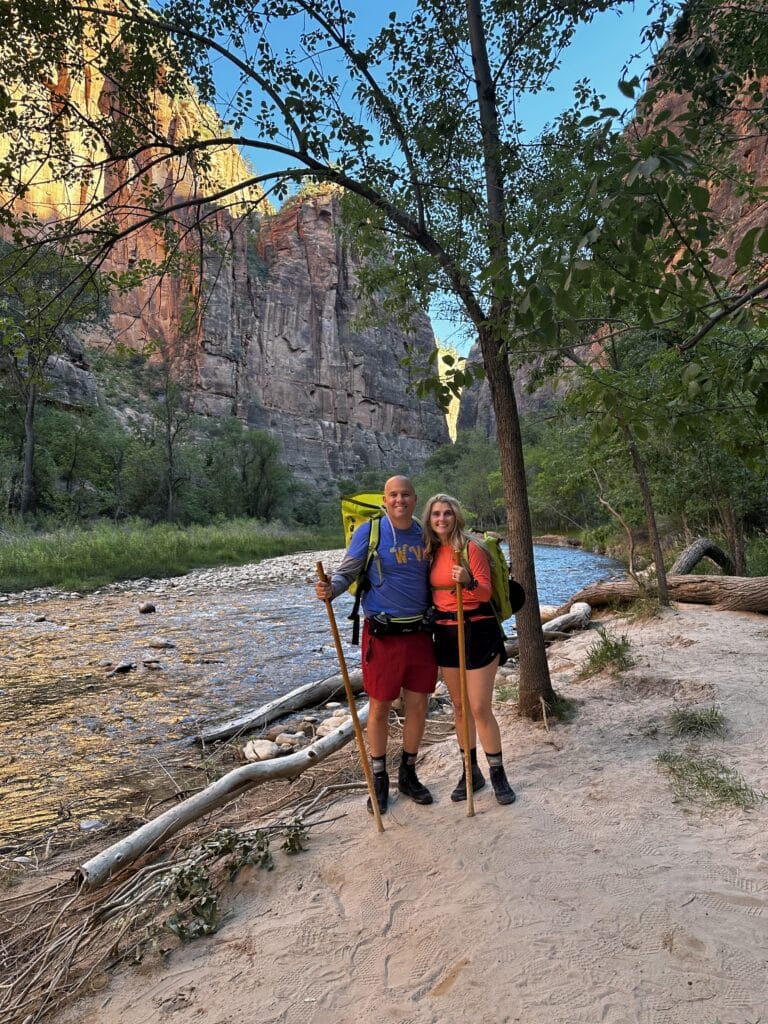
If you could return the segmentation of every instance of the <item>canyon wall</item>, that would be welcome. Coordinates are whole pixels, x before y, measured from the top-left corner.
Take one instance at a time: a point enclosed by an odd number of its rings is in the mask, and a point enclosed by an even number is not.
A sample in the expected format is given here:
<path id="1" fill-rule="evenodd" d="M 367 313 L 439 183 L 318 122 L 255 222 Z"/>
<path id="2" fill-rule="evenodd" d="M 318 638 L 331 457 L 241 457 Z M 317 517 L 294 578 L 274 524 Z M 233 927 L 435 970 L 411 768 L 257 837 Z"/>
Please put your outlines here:
<path id="1" fill-rule="evenodd" d="M 189 391 L 193 410 L 208 417 L 236 416 L 254 427 L 268 430 L 280 440 L 285 463 L 302 479 L 319 482 L 358 474 L 364 468 L 417 471 L 431 452 L 449 440 L 445 418 L 432 402 L 409 394 L 407 372 L 399 363 L 410 344 L 425 357 L 436 343 L 427 316 L 417 316 L 409 333 L 391 321 L 376 327 L 356 327 L 361 311 L 354 260 L 339 238 L 339 203 L 329 192 L 292 200 L 277 215 L 255 185 L 216 205 L 195 201 L 254 177 L 234 146 L 215 146 L 210 151 L 211 165 L 202 170 L 184 156 L 166 158 L 162 141 L 127 160 L 110 161 L 93 134 L 72 132 L 76 159 L 85 171 L 76 181 L 56 172 L 54 164 L 19 167 L 19 175 L 31 184 L 19 207 L 38 216 L 44 230 L 69 220 L 87 228 L 100 209 L 109 209 L 122 236 L 100 269 L 120 273 L 163 262 L 174 250 L 185 264 L 111 296 L 109 320 L 82 337 L 86 347 L 121 346 L 168 360 Z M 113 82 L 93 72 L 80 82 L 62 71 L 57 81 L 34 87 L 30 102 L 61 104 L 80 114 L 84 125 L 101 115 L 120 121 L 120 95 Z M 151 101 L 157 139 L 175 145 L 192 136 L 216 138 L 223 134 L 214 115 L 191 95 L 171 102 L 158 90 Z M 48 363 L 53 386 L 48 396 L 62 405 L 81 406 L 95 402 L 95 386 L 82 352 L 70 346 Z M 144 222 L 150 194 L 173 211 L 173 237 L 164 234 L 159 223 Z"/>
<path id="2" fill-rule="evenodd" d="M 194 403 L 197 412 L 213 416 L 234 415 L 279 437 L 286 461 L 301 478 L 317 481 L 355 475 L 365 468 L 417 470 L 432 451 L 449 440 L 446 419 L 433 402 L 419 400 L 408 392 L 408 373 L 399 363 L 410 345 L 425 357 L 436 343 L 427 316 L 418 315 L 409 333 L 390 321 L 378 326 L 357 326 L 363 309 L 357 294 L 356 265 L 347 247 L 339 240 L 339 202 L 328 192 L 297 201 L 259 223 L 231 221 L 225 256 L 209 255 L 205 262 L 206 293 L 196 352 Z"/>

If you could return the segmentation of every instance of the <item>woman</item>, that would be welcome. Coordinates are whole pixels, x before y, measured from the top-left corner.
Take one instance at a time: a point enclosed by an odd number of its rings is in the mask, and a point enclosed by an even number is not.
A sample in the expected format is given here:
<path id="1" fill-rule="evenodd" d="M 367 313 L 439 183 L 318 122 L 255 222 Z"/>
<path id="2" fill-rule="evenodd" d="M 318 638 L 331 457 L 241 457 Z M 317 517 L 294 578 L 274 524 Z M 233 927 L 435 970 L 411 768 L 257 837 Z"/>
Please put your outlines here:
<path id="1" fill-rule="evenodd" d="M 427 501 L 423 515 L 425 553 L 431 562 L 430 580 L 435 608 L 435 647 L 438 664 L 449 691 L 455 711 L 455 727 L 461 749 L 465 734 L 459 670 L 456 587 L 462 587 L 465 628 L 465 656 L 473 791 L 483 788 L 486 781 L 477 763 L 476 737 L 478 736 L 486 755 L 495 796 L 500 805 L 515 802 L 515 794 L 506 777 L 502 760 L 500 730 L 492 710 L 492 698 L 496 669 L 507 660 L 501 628 L 489 603 L 491 595 L 491 570 L 488 556 L 481 544 L 464 533 L 465 522 L 456 498 L 439 493 Z M 451 794 L 451 801 L 458 802 L 468 798 L 464 766 L 460 780 Z M 462 552 L 461 564 L 455 564 L 454 552 Z"/>

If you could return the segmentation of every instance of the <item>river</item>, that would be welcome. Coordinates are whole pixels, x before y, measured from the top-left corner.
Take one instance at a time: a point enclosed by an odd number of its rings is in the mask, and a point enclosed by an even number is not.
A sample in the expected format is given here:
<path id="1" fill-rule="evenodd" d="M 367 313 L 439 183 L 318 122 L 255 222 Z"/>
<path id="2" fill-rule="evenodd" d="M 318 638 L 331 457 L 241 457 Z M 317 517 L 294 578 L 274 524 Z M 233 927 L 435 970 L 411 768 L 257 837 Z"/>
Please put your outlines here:
<path id="1" fill-rule="evenodd" d="M 294 555 L 250 566 L 198 571 L 174 580 L 145 581 L 108 587 L 89 595 L 40 593 L 2 596 L 0 613 L 0 850 L 12 851 L 143 811 L 148 793 L 173 792 L 170 779 L 183 788 L 186 771 L 199 786 L 201 754 L 188 740 L 204 727 L 238 715 L 301 684 L 333 673 L 337 667 L 324 606 L 313 597 L 315 555 Z M 588 583 L 621 571 L 613 560 L 572 548 L 538 546 L 535 550 L 540 603 L 558 605 Z M 357 649 L 349 646 L 351 598 L 346 594 L 333 603 L 350 666 L 357 665 Z M 328 570 L 338 561 L 339 552 L 323 552 Z M 156 606 L 152 614 L 138 611 L 145 601 Z M 121 663 L 133 666 L 129 671 L 112 672 Z"/>

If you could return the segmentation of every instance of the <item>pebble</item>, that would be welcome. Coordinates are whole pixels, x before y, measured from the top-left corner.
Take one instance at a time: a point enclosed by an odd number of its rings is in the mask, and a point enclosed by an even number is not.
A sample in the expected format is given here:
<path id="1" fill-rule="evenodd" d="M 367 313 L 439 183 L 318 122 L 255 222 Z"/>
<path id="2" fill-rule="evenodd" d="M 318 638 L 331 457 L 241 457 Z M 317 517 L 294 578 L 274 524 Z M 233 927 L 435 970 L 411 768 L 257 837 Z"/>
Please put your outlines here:
<path id="1" fill-rule="evenodd" d="M 156 610 L 156 606 L 151 602 L 144 602 L 138 606 L 139 613 L 144 614 L 154 613 Z"/>

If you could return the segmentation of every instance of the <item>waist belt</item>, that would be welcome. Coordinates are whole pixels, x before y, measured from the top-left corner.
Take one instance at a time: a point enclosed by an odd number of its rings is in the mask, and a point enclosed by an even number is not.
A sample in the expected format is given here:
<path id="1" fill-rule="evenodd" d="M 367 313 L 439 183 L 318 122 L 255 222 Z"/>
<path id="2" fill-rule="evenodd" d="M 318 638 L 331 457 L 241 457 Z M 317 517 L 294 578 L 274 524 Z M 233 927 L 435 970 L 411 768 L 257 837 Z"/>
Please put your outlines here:
<path id="1" fill-rule="evenodd" d="M 463 619 L 468 620 L 484 617 L 496 617 L 493 607 L 490 602 L 480 604 L 477 608 L 464 612 Z M 435 617 L 438 624 L 445 619 L 455 621 L 458 619 L 458 612 L 444 611 L 436 609 L 435 613 Z"/>
<path id="2" fill-rule="evenodd" d="M 425 620 L 423 615 L 404 618 L 394 618 L 385 614 L 380 614 L 365 618 L 369 634 L 375 637 L 390 635 L 403 635 L 425 631 Z"/>

